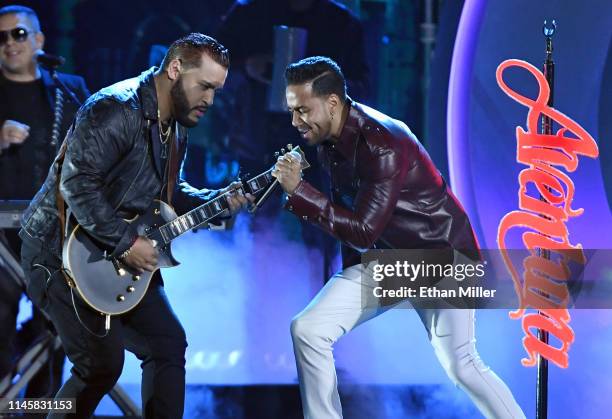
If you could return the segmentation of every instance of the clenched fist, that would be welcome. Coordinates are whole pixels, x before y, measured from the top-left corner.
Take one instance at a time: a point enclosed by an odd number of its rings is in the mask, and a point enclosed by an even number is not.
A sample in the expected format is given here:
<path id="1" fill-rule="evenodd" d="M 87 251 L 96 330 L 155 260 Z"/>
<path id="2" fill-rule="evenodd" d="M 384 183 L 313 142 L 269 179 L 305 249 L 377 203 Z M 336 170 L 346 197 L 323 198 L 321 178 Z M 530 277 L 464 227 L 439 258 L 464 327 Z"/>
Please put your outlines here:
<path id="1" fill-rule="evenodd" d="M 272 176 L 276 178 L 285 192 L 291 194 L 294 192 L 301 180 L 302 176 L 302 170 L 300 161 L 289 153 L 279 157 L 272 173 Z"/>
<path id="2" fill-rule="evenodd" d="M 12 144 L 20 144 L 24 142 L 29 136 L 30 128 L 28 125 L 12 120 L 6 120 L 3 124 L 0 133 L 0 151 L 8 148 Z"/>

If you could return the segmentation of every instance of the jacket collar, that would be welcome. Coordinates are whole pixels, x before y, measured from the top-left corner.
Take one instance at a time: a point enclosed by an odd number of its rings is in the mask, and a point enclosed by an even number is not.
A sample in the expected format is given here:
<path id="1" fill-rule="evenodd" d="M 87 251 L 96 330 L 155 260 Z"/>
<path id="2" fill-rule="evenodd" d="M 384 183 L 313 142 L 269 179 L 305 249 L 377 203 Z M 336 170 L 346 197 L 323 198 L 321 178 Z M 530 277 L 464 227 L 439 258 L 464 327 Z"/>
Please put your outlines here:
<path id="1" fill-rule="evenodd" d="M 157 122 L 158 118 L 158 106 L 156 90 L 154 79 L 154 74 L 157 69 L 156 67 L 152 67 L 140 74 L 139 79 L 138 95 L 140 99 L 142 113 L 149 127 L 148 134 L 150 137 L 154 159 L 155 167 L 159 178 L 164 180 L 164 171 L 161 154 L 162 154 L 162 146 L 160 142 L 160 135 Z"/>
<path id="2" fill-rule="evenodd" d="M 158 117 L 157 111 L 158 107 L 156 91 L 154 80 L 154 74 L 158 67 L 152 67 L 139 75 L 139 96 L 141 99 L 143 114 L 146 120 L 157 121 Z"/>
<path id="3" fill-rule="evenodd" d="M 53 111 L 54 110 L 55 104 L 54 91 L 55 93 L 55 82 L 52 77 L 50 72 L 40 66 L 41 79 L 45 88 L 46 96 L 49 103 Z"/>
<path id="4" fill-rule="evenodd" d="M 355 145 L 359 138 L 361 131 L 361 127 L 363 124 L 363 117 L 358 108 L 358 104 L 351 99 L 347 97 L 347 106 L 350 108 L 345 122 L 338 139 L 336 142 L 330 141 L 327 144 L 341 153 L 347 159 L 352 158 L 355 149 Z"/>
<path id="5" fill-rule="evenodd" d="M 44 86 L 47 91 L 52 90 L 55 86 L 55 82 L 52 77 L 50 72 L 43 68 L 39 66 L 39 69 L 41 76 L 40 78 L 43 83 Z M 0 75 L 0 78 L 9 81 L 2 75 Z M 60 74 L 62 73 L 57 73 Z"/>

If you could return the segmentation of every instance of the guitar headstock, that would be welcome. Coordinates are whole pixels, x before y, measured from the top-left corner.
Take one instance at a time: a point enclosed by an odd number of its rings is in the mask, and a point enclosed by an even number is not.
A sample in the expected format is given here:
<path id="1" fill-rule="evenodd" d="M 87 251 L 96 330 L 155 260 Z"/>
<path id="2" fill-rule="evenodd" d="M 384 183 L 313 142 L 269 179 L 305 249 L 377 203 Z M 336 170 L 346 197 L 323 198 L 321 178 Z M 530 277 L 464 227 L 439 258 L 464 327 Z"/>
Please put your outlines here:
<path id="1" fill-rule="evenodd" d="M 302 170 L 309 168 L 311 166 L 307 160 L 305 154 L 302 149 L 298 146 L 293 146 L 292 144 L 288 144 L 285 148 L 281 149 L 280 152 L 275 152 L 275 157 L 279 157 L 280 155 L 284 155 L 290 153 L 295 157 L 299 159 Z"/>

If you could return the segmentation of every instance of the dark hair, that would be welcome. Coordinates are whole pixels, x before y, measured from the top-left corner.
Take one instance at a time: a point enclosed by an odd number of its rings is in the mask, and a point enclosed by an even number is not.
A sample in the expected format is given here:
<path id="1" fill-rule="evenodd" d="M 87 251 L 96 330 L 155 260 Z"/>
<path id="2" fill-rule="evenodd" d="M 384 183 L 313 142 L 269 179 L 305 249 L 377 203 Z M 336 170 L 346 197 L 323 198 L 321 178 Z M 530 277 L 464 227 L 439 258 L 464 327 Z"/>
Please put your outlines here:
<path id="1" fill-rule="evenodd" d="M 227 49 L 212 37 L 199 33 L 191 33 L 173 42 L 162 61 L 161 68 L 166 69 L 171 61 L 176 58 L 180 59 L 184 68 L 187 69 L 200 66 L 202 55 L 204 52 L 216 62 L 226 68 L 229 68 L 229 53 Z"/>
<path id="2" fill-rule="evenodd" d="M 10 5 L 0 8 L 0 16 L 3 16 L 11 14 L 24 14 L 30 20 L 35 31 L 40 31 L 40 26 L 39 19 L 35 11 L 31 8 L 19 5 Z"/>
<path id="3" fill-rule="evenodd" d="M 285 72 L 285 77 L 288 85 L 297 85 L 312 82 L 312 91 L 315 96 L 326 96 L 331 94 L 335 94 L 343 100 L 346 100 L 346 85 L 344 76 L 340 68 L 336 62 L 327 57 L 317 56 L 313 56 L 301 60 L 288 66 Z"/>

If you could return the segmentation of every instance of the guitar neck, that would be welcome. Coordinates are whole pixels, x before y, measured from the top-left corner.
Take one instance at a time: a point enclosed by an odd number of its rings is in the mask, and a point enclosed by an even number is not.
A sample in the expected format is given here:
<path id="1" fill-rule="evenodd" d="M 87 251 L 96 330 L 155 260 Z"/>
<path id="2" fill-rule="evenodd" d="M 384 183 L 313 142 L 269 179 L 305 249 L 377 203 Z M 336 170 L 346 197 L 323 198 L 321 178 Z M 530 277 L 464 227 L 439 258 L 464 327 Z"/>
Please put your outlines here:
<path id="1" fill-rule="evenodd" d="M 226 210 L 230 210 L 227 198 L 232 191 L 228 191 L 219 195 L 213 199 L 160 227 L 159 230 L 165 243 L 168 243 L 190 230 L 218 216 Z M 235 189 L 234 191 L 240 191 L 254 195 L 258 194 L 274 182 L 275 178 L 271 175 L 273 168 L 267 171 L 262 173 L 243 183 L 241 187 Z"/>

